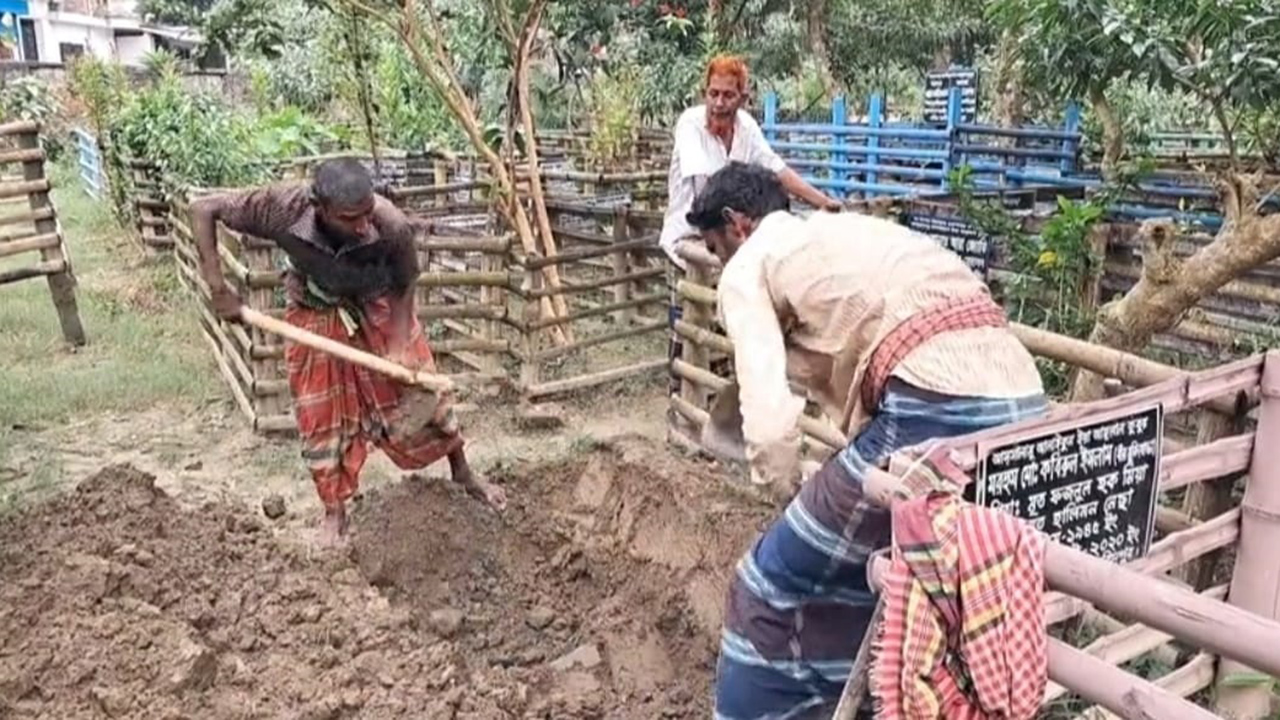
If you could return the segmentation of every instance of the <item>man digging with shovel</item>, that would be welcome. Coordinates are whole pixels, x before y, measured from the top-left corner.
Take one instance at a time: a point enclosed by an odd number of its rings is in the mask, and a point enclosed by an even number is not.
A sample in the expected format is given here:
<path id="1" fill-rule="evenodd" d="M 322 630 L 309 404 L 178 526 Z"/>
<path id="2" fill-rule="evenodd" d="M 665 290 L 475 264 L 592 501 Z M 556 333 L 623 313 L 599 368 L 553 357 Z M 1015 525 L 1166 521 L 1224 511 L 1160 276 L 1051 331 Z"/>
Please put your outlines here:
<path id="1" fill-rule="evenodd" d="M 291 325 L 414 370 L 434 371 L 434 360 L 414 311 L 414 292 L 419 271 L 412 221 L 386 199 L 374 194 L 371 175 L 356 159 L 336 159 L 318 165 L 312 184 L 285 184 L 198 199 L 192 206 L 192 228 L 200 259 L 201 274 L 210 291 L 216 315 L 227 321 L 245 321 L 249 313 L 224 280 L 218 255 L 216 225 L 275 242 L 288 258 L 284 278 L 287 301 L 285 319 Z M 335 545 L 345 538 L 347 527 L 346 502 L 355 494 L 370 442 L 381 449 L 401 469 L 417 471 L 447 456 L 453 479 L 500 511 L 507 501 L 502 489 L 472 474 L 448 396 L 406 385 L 363 365 L 296 341 L 286 343 L 285 359 L 304 456 L 325 509 L 320 540 Z"/>
<path id="2" fill-rule="evenodd" d="M 750 463 L 752 480 L 790 498 L 801 478 L 799 421 L 806 403 L 791 393 L 789 378 L 807 389 L 848 439 L 848 445 L 820 467 L 740 562 L 728 595 L 716 685 L 716 720 L 831 718 L 876 604 L 865 575 L 869 553 L 889 544 L 890 511 L 874 506 L 862 493 L 862 477 L 898 449 L 1027 419 L 1047 411 L 1041 380 L 1032 357 L 1008 329 L 1005 315 L 964 261 L 926 237 L 886 220 L 850 213 L 815 213 L 805 220 L 790 214 L 787 194 L 773 172 L 734 162 L 712 176 L 687 217 L 724 265 L 718 289 L 719 313 L 733 344 L 738 403 L 731 390 L 712 414 L 705 436 L 722 453 L 743 455 Z"/>

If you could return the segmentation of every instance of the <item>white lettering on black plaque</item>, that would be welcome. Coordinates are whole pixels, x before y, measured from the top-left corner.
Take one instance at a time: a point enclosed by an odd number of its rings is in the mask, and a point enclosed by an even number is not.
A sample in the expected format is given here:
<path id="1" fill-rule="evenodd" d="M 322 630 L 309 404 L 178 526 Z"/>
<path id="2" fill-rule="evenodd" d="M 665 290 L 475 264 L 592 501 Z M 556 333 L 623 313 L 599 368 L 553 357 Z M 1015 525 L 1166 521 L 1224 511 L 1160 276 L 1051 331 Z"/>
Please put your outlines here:
<path id="1" fill-rule="evenodd" d="M 977 71 L 965 68 L 958 68 L 946 71 L 936 71 L 927 73 L 925 80 L 924 103 L 924 119 L 926 123 L 945 125 L 947 121 L 947 108 L 951 87 L 961 88 L 961 112 L 960 123 L 974 123 L 977 116 L 979 95 Z"/>
<path id="2" fill-rule="evenodd" d="M 939 244 L 959 255 L 978 276 L 986 280 L 989 264 L 994 248 L 990 237 L 964 218 L 916 212 L 905 212 L 902 217 L 901 223 L 913 230 L 930 236 Z"/>
<path id="3" fill-rule="evenodd" d="M 1159 405 L 1132 414 L 990 449 L 980 461 L 974 498 L 979 505 L 1003 510 L 1024 520 L 1058 542 L 1112 562 L 1127 562 L 1145 555 L 1150 546 L 1157 500 L 1163 429 L 1163 406 Z"/>

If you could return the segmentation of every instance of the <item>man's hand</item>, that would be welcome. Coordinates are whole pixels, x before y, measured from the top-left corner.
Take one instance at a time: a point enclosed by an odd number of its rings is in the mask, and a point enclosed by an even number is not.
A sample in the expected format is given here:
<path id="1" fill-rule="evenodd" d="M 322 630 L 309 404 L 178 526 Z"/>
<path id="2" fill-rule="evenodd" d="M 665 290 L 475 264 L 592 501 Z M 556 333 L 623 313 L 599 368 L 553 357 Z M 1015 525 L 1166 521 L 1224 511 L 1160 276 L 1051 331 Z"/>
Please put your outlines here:
<path id="1" fill-rule="evenodd" d="M 216 316 L 224 321 L 237 322 L 241 321 L 241 311 L 244 303 L 237 293 L 224 283 L 211 290 L 212 305 Z"/>
<path id="2" fill-rule="evenodd" d="M 397 364 L 412 370 L 418 370 L 417 364 L 410 355 L 407 343 L 398 343 L 392 342 L 388 348 L 385 357 L 387 361 Z"/>
<path id="3" fill-rule="evenodd" d="M 844 210 L 844 202 L 836 199 L 828 198 L 821 206 L 821 210 L 828 212 L 840 212 Z"/>

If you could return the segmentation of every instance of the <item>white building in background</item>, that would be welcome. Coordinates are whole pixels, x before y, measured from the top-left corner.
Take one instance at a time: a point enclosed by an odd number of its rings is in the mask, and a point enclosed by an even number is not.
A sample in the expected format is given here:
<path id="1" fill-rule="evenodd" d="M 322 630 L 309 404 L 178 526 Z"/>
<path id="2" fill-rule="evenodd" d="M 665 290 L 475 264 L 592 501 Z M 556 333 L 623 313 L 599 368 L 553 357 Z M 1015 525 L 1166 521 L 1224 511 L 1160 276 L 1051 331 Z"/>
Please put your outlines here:
<path id="1" fill-rule="evenodd" d="M 147 53 L 166 48 L 180 55 L 187 55 L 200 44 L 200 36 L 188 28 L 165 27 L 143 23 L 138 13 L 136 0 L 0 0 L 0 60 L 62 64 L 86 54 L 135 66 L 140 65 Z"/>

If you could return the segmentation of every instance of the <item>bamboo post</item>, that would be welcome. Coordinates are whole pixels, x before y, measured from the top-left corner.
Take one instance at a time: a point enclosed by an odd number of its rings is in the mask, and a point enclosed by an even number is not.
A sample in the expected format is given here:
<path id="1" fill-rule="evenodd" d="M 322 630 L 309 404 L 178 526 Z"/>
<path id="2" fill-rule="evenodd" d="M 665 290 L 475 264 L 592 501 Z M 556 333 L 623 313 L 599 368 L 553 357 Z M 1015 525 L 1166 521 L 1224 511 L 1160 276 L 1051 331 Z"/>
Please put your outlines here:
<path id="1" fill-rule="evenodd" d="M 702 304 L 693 302 L 685 298 L 680 298 L 682 319 L 697 328 L 711 331 L 712 315 L 711 309 Z M 683 342 L 680 359 L 685 363 L 705 372 L 710 372 L 710 354 L 706 347 L 697 343 Z M 681 378 L 681 399 L 697 408 L 709 410 L 709 395 L 701 387 L 687 379 Z M 709 282 L 706 271 L 698 264 L 689 262 L 687 276 L 690 282 L 705 286 Z"/>
<path id="2" fill-rule="evenodd" d="M 434 183 L 438 188 L 447 185 L 448 175 L 448 167 L 444 160 L 435 160 L 433 164 L 434 178 Z M 437 208 L 444 207 L 448 204 L 449 200 L 444 194 L 439 194 L 435 196 L 434 204 Z"/>
<path id="3" fill-rule="evenodd" d="M 1182 514 L 1192 519 L 1201 521 L 1210 519 L 1233 508 L 1233 490 L 1239 474 L 1231 473 L 1221 478 L 1196 483 L 1189 487 L 1183 500 Z M 1242 431 L 1243 412 L 1234 418 L 1202 408 L 1197 413 L 1197 447 Z M 1214 574 L 1225 554 L 1221 550 L 1193 560 L 1179 570 L 1178 576 L 1195 590 L 1202 590 L 1214 584 Z"/>
<path id="4" fill-rule="evenodd" d="M 239 246 L 243 255 L 243 264 L 251 271 L 269 269 L 271 264 L 270 252 L 253 248 L 247 236 L 240 236 Z M 263 313 L 267 312 L 273 307 L 274 294 L 271 288 L 248 288 L 245 297 L 247 308 Z M 258 418 L 283 414 L 283 408 L 276 398 L 255 399 L 255 427 Z M 252 359 L 252 368 L 255 380 L 263 380 L 274 376 L 278 364 L 268 359 Z M 250 323 L 249 328 L 252 345 L 262 345 L 268 342 L 269 336 L 262 328 Z M 220 247 L 226 244 L 225 228 L 218 226 L 215 231 L 223 235 L 219 242 Z"/>
<path id="5" fill-rule="evenodd" d="M 483 286 L 480 291 L 481 303 L 488 306 L 499 307 L 504 307 L 507 299 L 506 291 L 503 287 L 493 286 Z M 481 253 L 482 272 L 506 272 L 507 254 Z M 483 321 L 482 332 L 483 339 L 493 342 L 498 342 L 501 338 L 501 330 L 500 323 L 495 319 L 488 319 Z M 502 368 L 501 358 L 494 354 L 486 354 L 485 372 L 497 373 L 501 372 Z"/>
<path id="6" fill-rule="evenodd" d="M 615 245 L 622 246 L 629 240 L 629 214 L 627 206 L 623 205 L 615 209 L 612 237 Z M 613 274 L 615 278 L 622 278 L 627 276 L 630 270 L 629 251 L 624 249 L 613 253 Z M 632 298 L 632 288 L 630 282 L 619 282 L 614 288 L 614 303 L 624 303 Z M 615 314 L 615 322 L 620 325 L 634 321 L 635 315 L 635 309 L 622 309 Z"/>
<path id="7" fill-rule="evenodd" d="M 520 329 L 523 359 L 521 363 L 520 386 L 527 399 L 531 388 L 539 384 L 541 376 L 538 357 L 538 336 L 540 331 L 534 328 L 539 319 L 539 302 L 534 296 L 527 296 L 523 304 L 524 308 L 523 321 Z M 526 285 L 534 294 L 541 290 L 543 282 L 543 274 L 536 269 L 528 269 Z"/>
<path id="8" fill-rule="evenodd" d="M 1280 619 L 1280 564 L 1275 560 L 1276 549 L 1280 544 L 1280 441 L 1280 352 L 1272 350 L 1265 355 L 1261 384 L 1261 404 L 1245 493 L 1241 505 L 1242 510 L 1239 542 L 1228 597 L 1229 604 L 1269 619 Z M 1257 673 L 1240 663 L 1223 657 L 1219 665 L 1217 680 L 1216 711 L 1221 715 L 1239 720 L 1254 720 L 1269 716 L 1272 686 L 1270 681 L 1242 685 L 1234 680 Z M 1263 638 L 1252 638 L 1249 642 L 1263 642 Z"/>
<path id="9" fill-rule="evenodd" d="M 41 261 L 51 266 L 60 266 L 60 270 L 45 275 L 65 341 L 76 346 L 83 346 L 88 341 L 79 315 L 75 291 L 76 282 L 61 241 L 57 245 L 40 249 Z M 48 183 L 45 177 L 45 165 L 42 154 L 40 158 L 25 160 L 22 164 L 24 181 L 31 183 L 38 182 L 43 183 L 43 190 L 28 193 L 28 204 L 33 213 L 49 210 L 48 218 L 43 216 L 35 221 L 35 230 L 38 235 L 56 234 L 60 237 L 55 209 L 49 195 Z M 18 147 L 25 150 L 40 150 L 39 130 L 33 129 L 18 136 Z"/>

